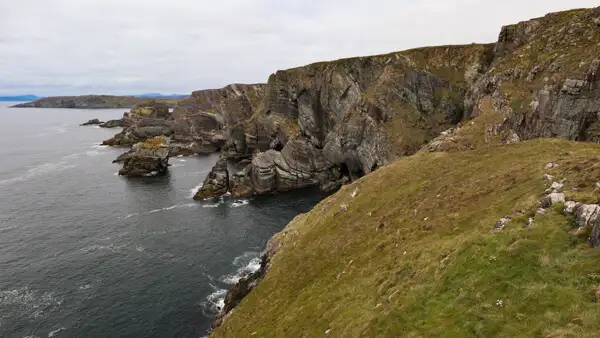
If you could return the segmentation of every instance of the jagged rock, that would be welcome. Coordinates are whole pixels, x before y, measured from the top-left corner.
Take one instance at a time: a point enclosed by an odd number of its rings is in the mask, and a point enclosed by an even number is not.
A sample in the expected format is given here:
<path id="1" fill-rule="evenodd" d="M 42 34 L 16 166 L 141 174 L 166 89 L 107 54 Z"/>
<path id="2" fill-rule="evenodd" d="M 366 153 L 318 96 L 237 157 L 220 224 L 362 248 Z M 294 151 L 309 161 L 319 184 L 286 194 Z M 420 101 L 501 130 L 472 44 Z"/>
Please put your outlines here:
<path id="1" fill-rule="evenodd" d="M 225 194 L 229 191 L 229 174 L 227 166 L 227 160 L 224 156 L 220 156 L 219 160 L 217 162 L 205 179 L 202 186 L 194 196 L 194 200 L 202 200 L 208 198 L 221 196 Z"/>
<path id="2" fill-rule="evenodd" d="M 544 208 L 548 208 L 557 203 L 564 203 L 565 201 L 565 194 L 563 193 L 551 193 L 545 197 L 541 200 L 541 207 Z"/>
<path id="3" fill-rule="evenodd" d="M 544 180 L 545 179 L 549 181 L 553 181 L 553 176 L 548 174 L 545 174 L 544 176 Z"/>
<path id="4" fill-rule="evenodd" d="M 581 204 L 574 201 L 567 201 L 566 203 L 565 201 L 564 212 L 566 214 L 573 214 L 578 209 Z"/>
<path id="5" fill-rule="evenodd" d="M 98 125 L 100 125 L 104 123 L 105 122 L 101 122 L 99 119 L 92 119 L 86 122 L 81 124 L 81 126 Z"/>
<path id="6" fill-rule="evenodd" d="M 124 160 L 123 167 L 119 172 L 119 175 L 130 177 L 157 176 L 164 175 L 168 170 L 169 139 L 164 137 L 155 137 L 144 142 L 140 142 L 133 146 L 133 152 L 132 156 Z"/>
<path id="7" fill-rule="evenodd" d="M 226 304 L 216 316 L 210 328 L 214 329 L 220 325 L 245 296 L 247 296 L 258 284 L 263 279 L 270 268 L 272 259 L 279 249 L 281 244 L 281 239 L 287 234 L 283 232 L 274 235 L 268 242 L 266 248 L 261 255 L 261 264 L 259 270 L 240 279 L 236 284 L 231 286 L 227 292 L 224 303 Z"/>
<path id="8" fill-rule="evenodd" d="M 135 152 L 134 150 L 130 150 L 118 156 L 117 159 L 114 160 L 113 163 L 120 163 L 132 158 L 134 156 Z"/>
<path id="9" fill-rule="evenodd" d="M 167 119 L 170 115 L 169 110 L 169 106 L 165 104 L 156 102 L 152 102 L 144 103 L 136 105 L 132 108 L 129 114 L 130 118 L 146 118 L 163 119 Z"/>
<path id="10" fill-rule="evenodd" d="M 123 128 L 128 126 L 131 124 L 130 121 L 129 121 L 125 119 L 120 119 L 116 120 L 110 120 L 100 125 L 101 128 Z"/>
<path id="11" fill-rule="evenodd" d="M 564 184 L 559 182 L 553 182 L 553 183 L 550 188 L 546 190 L 546 193 L 557 192 L 561 192 L 564 186 Z"/>
<path id="12" fill-rule="evenodd" d="M 251 177 L 252 177 L 251 171 L 252 167 L 250 163 L 241 171 L 232 176 L 230 183 L 230 191 L 233 197 L 248 197 L 254 195 L 254 190 Z"/>
<path id="13" fill-rule="evenodd" d="M 600 206 L 595 204 L 591 205 L 581 205 L 576 209 L 575 214 L 576 219 L 579 226 L 583 228 L 595 224 L 600 214 Z"/>
<path id="14" fill-rule="evenodd" d="M 592 232 L 591 233 L 589 239 L 588 237 L 588 242 L 592 248 L 600 248 L 600 217 L 595 216 L 597 217 L 596 218 L 593 224 Z"/>

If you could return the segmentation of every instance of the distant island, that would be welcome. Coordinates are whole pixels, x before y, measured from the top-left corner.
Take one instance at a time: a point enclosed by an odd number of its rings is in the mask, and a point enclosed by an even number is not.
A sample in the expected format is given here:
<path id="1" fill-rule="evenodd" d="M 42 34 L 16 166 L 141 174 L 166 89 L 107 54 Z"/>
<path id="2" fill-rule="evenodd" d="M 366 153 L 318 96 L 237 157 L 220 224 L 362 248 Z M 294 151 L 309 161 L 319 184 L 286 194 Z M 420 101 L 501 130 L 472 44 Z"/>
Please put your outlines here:
<path id="1" fill-rule="evenodd" d="M 174 94 L 166 95 L 159 93 L 144 93 L 146 94 L 135 95 L 133 96 L 140 98 L 153 98 L 172 99 L 184 99 L 188 97 L 190 95 L 184 94 Z"/>
<path id="2" fill-rule="evenodd" d="M 0 102 L 15 102 L 32 101 L 40 99 L 41 98 L 35 95 L 17 95 L 15 96 L 0 96 Z"/>
<path id="3" fill-rule="evenodd" d="M 142 96 L 124 96 L 102 95 L 66 96 L 49 97 L 38 99 L 34 101 L 15 105 L 14 108 L 63 108 L 86 109 L 92 109 L 131 108 L 136 105 L 147 103 L 154 101 L 164 103 L 172 107 L 176 105 L 178 101 L 188 96 L 178 95 L 156 97 L 151 94 L 145 94 Z"/>

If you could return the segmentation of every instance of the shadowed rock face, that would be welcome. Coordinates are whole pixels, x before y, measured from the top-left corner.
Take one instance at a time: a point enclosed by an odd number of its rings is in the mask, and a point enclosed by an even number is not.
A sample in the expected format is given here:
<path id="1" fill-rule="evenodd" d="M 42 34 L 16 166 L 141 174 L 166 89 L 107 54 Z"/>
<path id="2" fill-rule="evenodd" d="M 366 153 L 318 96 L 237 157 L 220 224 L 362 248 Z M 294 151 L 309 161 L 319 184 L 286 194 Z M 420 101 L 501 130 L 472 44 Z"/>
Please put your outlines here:
<path id="1" fill-rule="evenodd" d="M 229 138 L 223 150 L 224 154 L 230 158 L 252 158 L 252 165 L 231 176 L 231 193 L 237 196 L 271 193 L 309 186 L 319 186 L 325 190 L 333 190 L 342 183 L 359 177 L 376 169 L 397 157 L 412 154 L 447 128 L 459 122 L 465 114 L 463 100 L 471 84 L 486 71 L 493 54 L 494 45 L 471 45 L 428 48 L 377 56 L 356 58 L 316 64 L 275 73 L 269 78 L 261 111 L 230 129 Z"/>
<path id="2" fill-rule="evenodd" d="M 159 136 L 143 142 L 138 143 L 133 147 L 132 152 L 128 157 L 124 159 L 123 168 L 119 171 L 119 175 L 130 177 L 136 177 L 159 176 L 166 174 L 168 168 L 169 148 L 170 139 L 160 136 Z"/>
<path id="3" fill-rule="evenodd" d="M 212 169 L 205 179 L 203 185 L 194 196 L 194 200 L 203 200 L 207 198 L 215 197 L 223 195 L 227 193 L 229 189 L 229 176 L 227 168 L 227 160 L 225 157 L 221 156 L 216 164 Z"/>

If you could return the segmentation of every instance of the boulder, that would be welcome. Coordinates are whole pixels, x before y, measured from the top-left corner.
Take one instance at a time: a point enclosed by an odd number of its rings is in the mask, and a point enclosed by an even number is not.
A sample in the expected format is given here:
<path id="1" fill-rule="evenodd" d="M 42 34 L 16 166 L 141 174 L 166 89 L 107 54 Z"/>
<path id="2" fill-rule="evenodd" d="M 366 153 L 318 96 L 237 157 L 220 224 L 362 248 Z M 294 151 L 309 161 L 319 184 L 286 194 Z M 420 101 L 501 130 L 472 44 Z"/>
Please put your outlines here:
<path id="1" fill-rule="evenodd" d="M 600 214 L 600 206 L 595 204 L 590 205 L 581 205 L 576 209 L 575 214 L 576 220 L 579 227 L 587 227 L 595 224 Z"/>
<path id="2" fill-rule="evenodd" d="M 81 124 L 81 126 L 98 125 L 100 125 L 104 123 L 105 122 L 102 122 L 98 119 L 91 119 L 86 122 Z"/>
<path id="3" fill-rule="evenodd" d="M 205 179 L 202 186 L 194 196 L 194 200 L 203 200 L 207 198 L 216 197 L 221 196 L 225 194 L 229 191 L 229 175 L 227 165 L 227 160 L 224 156 L 220 156 L 217 162 Z"/>
<path id="4" fill-rule="evenodd" d="M 551 193 L 545 197 L 541 200 L 541 207 L 544 208 L 548 208 L 557 203 L 564 203 L 565 201 L 565 194 L 563 193 Z"/>
<path id="5" fill-rule="evenodd" d="M 169 150 L 169 144 L 170 140 L 166 137 L 158 136 L 139 143 L 133 146 L 133 152 L 129 158 L 124 159 L 123 168 L 119 171 L 119 175 L 130 177 L 139 177 L 158 176 L 166 174 L 168 168 Z"/>

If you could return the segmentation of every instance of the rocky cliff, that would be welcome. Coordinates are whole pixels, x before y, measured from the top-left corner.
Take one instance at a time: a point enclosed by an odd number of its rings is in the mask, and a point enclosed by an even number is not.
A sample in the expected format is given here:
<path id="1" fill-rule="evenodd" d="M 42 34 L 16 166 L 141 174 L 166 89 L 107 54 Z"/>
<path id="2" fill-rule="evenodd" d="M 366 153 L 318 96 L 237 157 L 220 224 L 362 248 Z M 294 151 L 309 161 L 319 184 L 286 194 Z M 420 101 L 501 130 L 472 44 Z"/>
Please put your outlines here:
<path id="1" fill-rule="evenodd" d="M 131 108 L 138 104 L 148 103 L 157 100 L 173 107 L 180 100 L 174 99 L 159 99 L 141 98 L 129 96 L 94 95 L 93 95 L 86 95 L 82 96 L 74 96 L 52 97 L 43 98 L 35 101 L 16 105 L 13 107 L 20 108 L 65 108 L 88 109 L 102 109 Z"/>
<path id="2" fill-rule="evenodd" d="M 561 336 L 594 336 L 600 328 L 597 323 L 600 280 L 594 263 L 600 255 L 600 192 L 597 180 L 599 145 L 530 138 L 552 138 L 598 142 L 600 127 L 600 7 L 556 13 L 502 28 L 496 44 L 426 48 L 380 56 L 342 60 L 278 72 L 270 77 L 263 111 L 235 127 L 225 150 L 232 159 L 251 155 L 252 163 L 239 173 L 230 176 L 230 191 L 235 194 L 261 194 L 309 185 L 332 186 L 340 176 L 350 181 L 370 172 L 292 222 L 269 242 L 278 248 L 264 255 L 268 264 L 230 289 L 224 311 L 217 318 L 213 337 L 258 336 Z"/>
<path id="3" fill-rule="evenodd" d="M 202 153 L 211 153 L 219 151 L 228 139 L 230 127 L 234 124 L 253 114 L 260 105 L 263 97 L 263 85 L 248 85 L 236 84 L 219 89 L 198 91 L 193 93 L 189 98 L 178 103 L 173 112 L 169 113 L 168 106 L 159 102 L 145 103 L 136 106 L 120 120 L 110 121 L 104 127 L 125 126 L 123 130 L 112 138 L 107 140 L 103 144 L 113 146 L 123 146 L 127 147 L 155 136 L 165 136 L 171 139 L 171 156 L 183 155 L 187 156 Z"/>
<path id="4" fill-rule="evenodd" d="M 585 9 L 557 13 L 502 28 L 496 44 L 431 47 L 369 57 L 363 57 L 319 63 L 275 73 L 269 79 L 261 111 L 232 128 L 223 152 L 232 159 L 251 159 L 253 163 L 239 173 L 231 173 L 231 193 L 235 195 L 263 194 L 316 185 L 325 190 L 331 190 L 385 165 L 395 158 L 410 155 L 424 148 L 428 151 L 447 151 L 473 149 L 483 145 L 510 143 L 538 137 L 555 137 L 585 141 L 599 141 L 600 134 L 600 45 L 600 9 Z"/>

